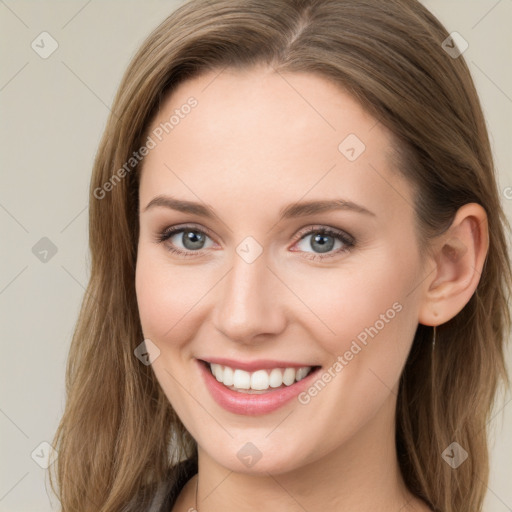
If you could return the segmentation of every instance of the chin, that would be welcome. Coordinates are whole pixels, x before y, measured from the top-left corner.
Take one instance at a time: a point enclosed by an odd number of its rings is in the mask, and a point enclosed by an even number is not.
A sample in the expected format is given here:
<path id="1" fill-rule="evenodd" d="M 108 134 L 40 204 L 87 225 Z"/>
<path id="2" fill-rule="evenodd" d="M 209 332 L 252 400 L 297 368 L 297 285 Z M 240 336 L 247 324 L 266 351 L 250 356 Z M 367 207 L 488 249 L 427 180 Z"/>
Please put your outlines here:
<path id="1" fill-rule="evenodd" d="M 252 442 L 245 437 L 243 442 L 235 441 L 232 446 L 221 447 L 220 445 L 216 445 L 213 451 L 208 451 L 208 455 L 218 464 L 233 472 L 237 473 L 267 476 L 268 473 L 276 475 L 296 470 L 308 464 L 311 460 L 305 458 L 305 454 L 301 448 L 304 444 L 299 441 L 288 445 L 286 450 L 273 445 L 270 439 L 262 439 L 260 443 L 256 440 Z"/>

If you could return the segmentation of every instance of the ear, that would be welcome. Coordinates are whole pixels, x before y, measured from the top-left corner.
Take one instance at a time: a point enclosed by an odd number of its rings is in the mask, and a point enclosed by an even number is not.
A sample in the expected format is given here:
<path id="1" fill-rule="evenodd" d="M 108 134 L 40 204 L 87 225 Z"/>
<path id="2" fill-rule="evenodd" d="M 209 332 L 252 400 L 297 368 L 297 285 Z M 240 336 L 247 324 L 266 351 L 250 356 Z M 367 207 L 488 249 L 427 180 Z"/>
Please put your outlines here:
<path id="1" fill-rule="evenodd" d="M 489 245 L 487 214 L 482 206 L 476 203 L 469 203 L 464 205 L 458 210 L 450 228 L 433 243 L 434 254 L 425 268 L 432 269 L 424 284 L 418 320 L 421 324 L 435 326 L 447 322 L 458 314 L 470 300 L 478 285 L 487 254 Z"/>

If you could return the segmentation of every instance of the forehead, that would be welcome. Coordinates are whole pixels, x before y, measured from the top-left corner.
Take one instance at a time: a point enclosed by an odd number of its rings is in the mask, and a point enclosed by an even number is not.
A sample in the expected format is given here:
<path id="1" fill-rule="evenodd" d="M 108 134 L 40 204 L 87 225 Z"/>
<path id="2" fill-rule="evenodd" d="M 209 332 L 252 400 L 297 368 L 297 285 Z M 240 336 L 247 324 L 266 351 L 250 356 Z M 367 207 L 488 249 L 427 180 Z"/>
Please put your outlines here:
<path id="1" fill-rule="evenodd" d="M 276 214 L 284 204 L 300 200 L 332 199 L 343 198 L 362 204 L 379 215 L 399 218 L 412 204 L 410 187 L 394 172 L 390 158 L 392 140 L 389 132 L 371 116 L 348 94 L 331 82 L 319 76 L 303 73 L 278 73 L 266 68 L 254 68 L 246 71 L 227 70 L 211 72 L 181 83 L 163 103 L 148 132 L 157 144 L 144 159 L 140 191 L 142 200 L 147 203 L 153 195 L 167 193 L 189 200 L 203 200 L 216 209 L 224 207 L 226 215 L 232 205 L 238 214 L 249 215 L 263 205 Z M 186 107 L 192 96 L 197 103 L 193 108 Z"/>

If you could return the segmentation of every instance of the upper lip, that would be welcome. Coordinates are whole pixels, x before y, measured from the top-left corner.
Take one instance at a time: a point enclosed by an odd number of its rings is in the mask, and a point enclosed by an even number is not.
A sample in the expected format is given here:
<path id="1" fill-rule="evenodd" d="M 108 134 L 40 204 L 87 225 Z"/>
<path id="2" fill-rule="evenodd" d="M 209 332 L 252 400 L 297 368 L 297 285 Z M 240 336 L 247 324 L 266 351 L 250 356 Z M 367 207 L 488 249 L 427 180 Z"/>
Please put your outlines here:
<path id="1" fill-rule="evenodd" d="M 286 361 L 282 361 L 263 359 L 251 361 L 241 361 L 225 358 L 208 357 L 199 360 L 208 363 L 219 364 L 224 366 L 228 366 L 232 368 L 244 370 L 249 372 L 261 369 L 285 368 L 294 367 L 292 368 L 309 367 L 314 367 L 319 365 L 308 364 Z"/>

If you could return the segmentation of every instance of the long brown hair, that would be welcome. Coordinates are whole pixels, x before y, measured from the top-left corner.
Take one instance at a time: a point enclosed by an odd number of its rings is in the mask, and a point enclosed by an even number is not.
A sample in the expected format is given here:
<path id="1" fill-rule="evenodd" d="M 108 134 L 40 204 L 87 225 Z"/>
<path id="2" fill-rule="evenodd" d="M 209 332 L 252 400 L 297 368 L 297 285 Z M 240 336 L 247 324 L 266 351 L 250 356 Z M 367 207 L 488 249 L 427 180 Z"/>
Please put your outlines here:
<path id="1" fill-rule="evenodd" d="M 143 341 L 134 286 L 138 236 L 138 177 L 141 165 L 125 166 L 133 154 L 143 145 L 146 132 L 163 99 L 179 83 L 206 71 L 266 64 L 277 71 L 313 73 L 333 81 L 350 94 L 394 135 L 397 168 L 414 186 L 419 245 L 428 251 L 429 240 L 449 227 L 459 207 L 473 201 L 483 206 L 488 216 L 490 246 L 478 287 L 463 311 L 438 328 L 434 356 L 431 349 L 432 327 L 419 325 L 400 383 L 396 417 L 396 447 L 404 480 L 409 489 L 436 510 L 446 512 L 481 511 L 489 473 L 487 426 L 498 386 L 508 381 L 504 359 L 504 346 L 511 324 L 507 302 L 512 283 L 505 233 L 510 227 L 501 207 L 487 129 L 475 87 L 463 57 L 453 58 L 441 46 L 450 35 L 437 19 L 416 0 L 190 0 L 175 11 L 147 38 L 127 69 L 120 86 L 95 160 L 91 183 L 89 216 L 91 275 L 71 345 L 66 375 L 67 403 L 53 443 L 58 456 L 50 480 L 65 512 L 117 512 L 133 502 L 144 511 L 160 483 L 179 478 L 172 462 L 197 456 L 197 447 L 168 402 L 152 370 L 134 357 L 134 349 Z M 458 442 L 471 456 L 455 471 L 440 456 L 451 442 Z"/>

